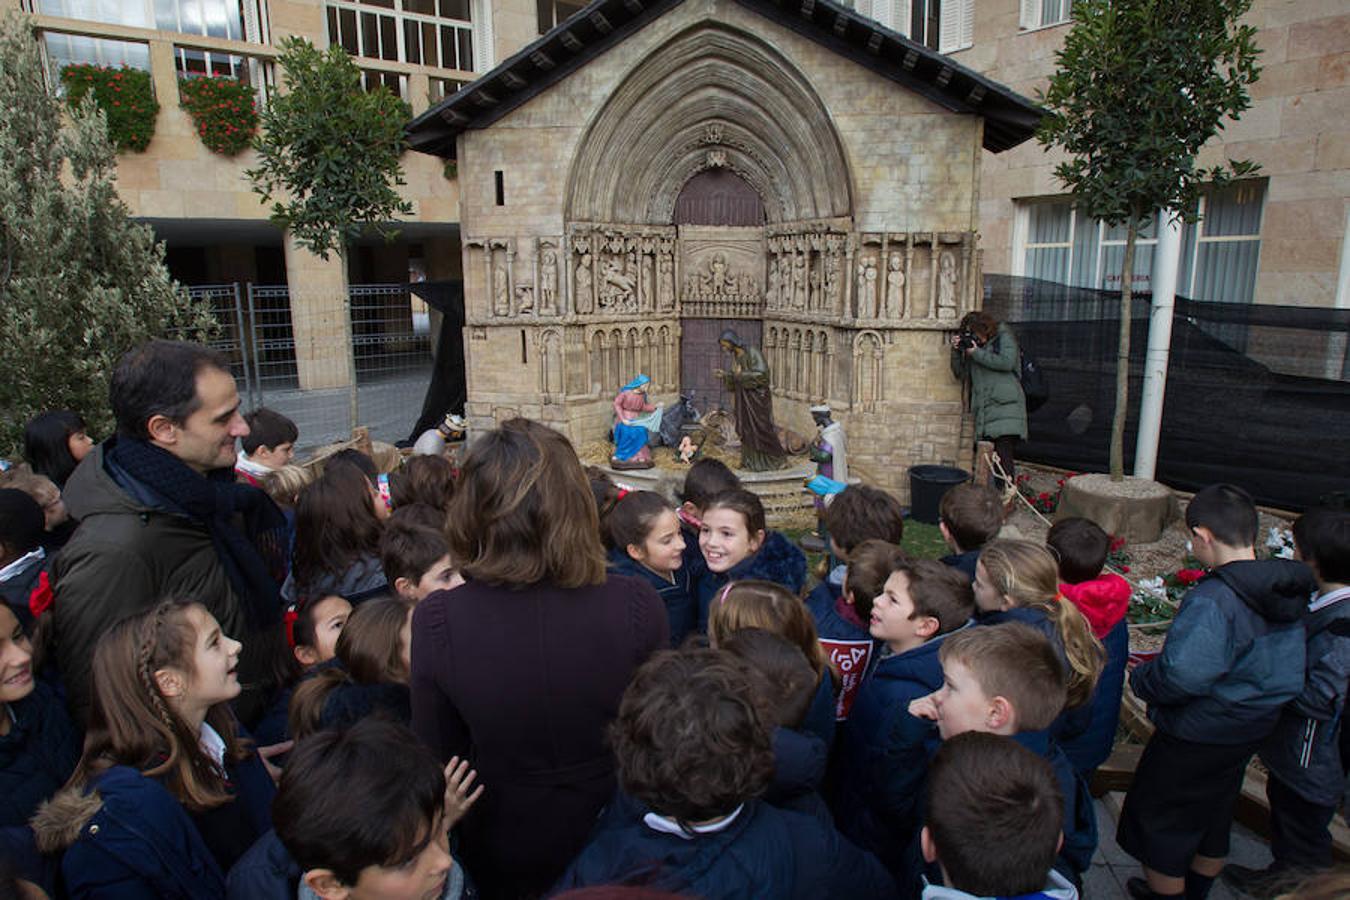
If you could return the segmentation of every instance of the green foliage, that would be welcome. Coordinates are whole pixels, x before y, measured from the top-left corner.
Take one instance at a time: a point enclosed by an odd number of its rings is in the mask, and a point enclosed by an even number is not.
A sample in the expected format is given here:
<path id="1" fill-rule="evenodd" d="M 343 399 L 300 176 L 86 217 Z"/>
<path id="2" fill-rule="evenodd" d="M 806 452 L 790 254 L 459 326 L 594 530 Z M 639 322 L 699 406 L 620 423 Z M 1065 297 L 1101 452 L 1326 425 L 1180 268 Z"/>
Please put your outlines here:
<path id="1" fill-rule="evenodd" d="M 179 294 L 163 263 L 163 251 L 149 227 L 133 222 L 114 189 L 115 153 L 108 137 L 106 118 L 90 96 L 64 118 L 61 101 L 48 91 L 30 23 L 13 12 L 0 20 L 0 131 L 0 410 L 0 452 L 12 452 L 20 442 L 23 424 L 40 411 L 63 408 L 80 411 L 96 434 L 106 434 L 111 425 L 107 391 L 110 372 L 121 354 L 148 338 L 170 334 L 201 338 L 211 324 L 206 310 Z"/>
<path id="2" fill-rule="evenodd" d="M 250 145 L 258 129 L 259 119 L 255 105 L 253 87 L 234 78 L 211 75 L 180 79 L 179 86 L 181 105 L 190 115 L 204 145 L 213 152 L 228 156 L 235 156 Z"/>
<path id="3" fill-rule="evenodd" d="M 1123 445 L 1129 386 L 1132 274 L 1138 229 L 1159 209 L 1184 218 L 1195 217 L 1198 198 L 1204 188 L 1253 173 L 1257 167 L 1250 162 L 1230 160 L 1227 166 L 1197 167 L 1196 156 L 1204 144 L 1222 129 L 1225 118 L 1237 118 L 1250 104 L 1247 88 L 1259 76 L 1254 28 L 1238 22 L 1251 6 L 1251 0 L 1075 0 L 1071 8 L 1072 28 L 1056 56 L 1058 67 L 1041 99 L 1050 112 L 1037 133 L 1042 145 L 1063 150 L 1069 158 L 1054 169 L 1057 177 L 1069 188 L 1082 214 L 1128 228 L 1123 258 L 1115 407 L 1110 445 L 1110 471 L 1113 481 L 1123 478 Z"/>
<path id="4" fill-rule="evenodd" d="M 404 126 L 411 116 L 407 104 L 383 87 L 367 92 L 362 89 L 360 70 L 339 45 L 322 52 L 303 39 L 292 37 L 282 42 L 281 63 L 285 90 L 271 100 L 262 117 L 262 134 L 255 142 L 260 164 L 247 172 L 263 202 L 272 202 L 271 221 L 290 232 L 298 243 L 326 260 L 330 251 L 344 252 L 347 241 L 358 236 L 366 223 L 392 238 L 384 223 L 412 212 L 411 204 L 401 198 L 394 187 L 405 184 L 399 158 L 405 147 Z"/>
<path id="5" fill-rule="evenodd" d="M 70 106 L 77 109 L 88 95 L 92 97 L 106 118 L 108 135 L 117 150 L 143 152 L 153 138 L 159 106 L 153 95 L 150 72 L 127 67 L 115 68 L 72 63 L 62 68 L 60 76 Z"/>

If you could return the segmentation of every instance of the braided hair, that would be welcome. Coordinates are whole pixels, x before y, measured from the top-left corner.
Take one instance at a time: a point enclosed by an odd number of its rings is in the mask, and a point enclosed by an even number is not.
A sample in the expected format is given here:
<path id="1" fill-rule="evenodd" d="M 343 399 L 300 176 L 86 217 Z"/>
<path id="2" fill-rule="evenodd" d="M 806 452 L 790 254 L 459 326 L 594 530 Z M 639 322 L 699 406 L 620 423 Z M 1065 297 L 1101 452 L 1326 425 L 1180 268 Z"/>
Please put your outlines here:
<path id="1" fill-rule="evenodd" d="M 98 642 L 92 662 L 93 697 L 83 754 L 69 783 L 82 787 L 103 771 L 115 765 L 130 766 L 157 780 L 191 813 L 215 808 L 231 800 L 224 770 L 201 748 L 200 735 L 191 733 L 188 723 L 170 706 L 159 685 L 157 673 L 169 668 L 193 676 L 197 632 L 189 618 L 190 609 L 206 609 L 193 601 L 169 599 L 116 623 Z M 251 753 L 251 747 L 237 736 L 234 716 L 225 702 L 209 708 L 205 721 L 226 741 L 225 761 L 240 761 Z"/>

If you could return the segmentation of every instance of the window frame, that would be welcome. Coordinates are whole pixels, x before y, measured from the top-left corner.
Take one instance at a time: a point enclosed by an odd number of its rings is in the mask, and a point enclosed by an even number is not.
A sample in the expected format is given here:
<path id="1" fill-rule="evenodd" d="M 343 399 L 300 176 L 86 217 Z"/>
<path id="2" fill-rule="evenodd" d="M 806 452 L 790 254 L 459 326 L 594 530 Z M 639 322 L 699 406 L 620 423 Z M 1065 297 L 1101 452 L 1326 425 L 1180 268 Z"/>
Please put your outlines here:
<path id="1" fill-rule="evenodd" d="M 483 52 L 483 46 L 491 42 L 488 30 L 483 21 L 486 5 L 475 0 L 468 0 L 470 19 L 456 19 L 404 9 L 405 0 L 393 0 L 390 7 L 372 5 L 355 0 L 323 0 L 324 27 L 328 45 L 344 46 L 341 11 L 351 12 L 355 23 L 354 34 L 357 52 L 351 55 L 356 62 L 394 63 L 444 71 L 481 72 L 491 67 L 489 55 Z M 394 59 L 377 54 L 385 48 L 382 24 L 377 22 L 376 39 L 379 45 L 374 56 L 367 51 L 365 30 L 361 17 L 363 13 L 393 19 Z M 424 39 L 418 41 L 418 62 L 408 59 L 406 25 L 409 21 L 416 24 L 420 39 L 426 26 L 433 27 L 436 37 L 435 61 L 428 63 Z M 450 29 L 455 41 L 455 68 L 442 65 L 444 29 Z M 471 66 L 463 67 L 461 32 L 468 32 Z M 400 76 L 401 94 L 406 94 L 407 78 Z M 336 23 L 336 42 L 333 28 Z"/>
<path id="2" fill-rule="evenodd" d="M 1062 9 L 1062 18 L 1052 22 L 1042 22 L 1048 0 L 1019 0 L 1019 33 L 1028 33 L 1070 24 L 1071 20 L 1071 9 L 1073 0 L 1054 0 L 1063 4 Z"/>

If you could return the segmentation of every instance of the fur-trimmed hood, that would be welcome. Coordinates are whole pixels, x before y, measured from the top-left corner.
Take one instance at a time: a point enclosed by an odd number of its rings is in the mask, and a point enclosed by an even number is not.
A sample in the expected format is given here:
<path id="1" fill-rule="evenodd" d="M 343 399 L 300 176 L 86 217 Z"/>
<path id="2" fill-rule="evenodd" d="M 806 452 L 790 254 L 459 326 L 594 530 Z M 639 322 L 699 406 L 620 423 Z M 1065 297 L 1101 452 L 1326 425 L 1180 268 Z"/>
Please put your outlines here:
<path id="1" fill-rule="evenodd" d="M 805 580 L 805 556 L 801 549 L 794 545 L 780 531 L 767 531 L 763 544 L 756 553 L 739 563 L 727 573 L 727 580 L 734 581 L 759 578 L 781 584 L 796 593 L 800 592 Z"/>
<path id="2" fill-rule="evenodd" d="M 103 799 L 97 790 L 86 793 L 80 788 L 68 787 L 63 789 L 39 807 L 30 822 L 38 848 L 44 855 L 62 852 L 74 844 L 87 824 L 103 807 Z"/>

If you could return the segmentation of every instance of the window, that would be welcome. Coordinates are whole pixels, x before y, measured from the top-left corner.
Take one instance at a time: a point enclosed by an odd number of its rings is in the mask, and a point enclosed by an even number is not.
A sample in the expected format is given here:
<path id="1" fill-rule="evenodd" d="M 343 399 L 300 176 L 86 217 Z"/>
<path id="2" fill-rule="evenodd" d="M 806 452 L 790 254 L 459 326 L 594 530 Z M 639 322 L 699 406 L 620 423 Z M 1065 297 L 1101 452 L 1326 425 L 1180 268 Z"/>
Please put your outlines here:
<path id="1" fill-rule="evenodd" d="M 973 24 L 974 0 L 857 0 L 846 4 L 883 25 L 906 36 L 915 42 L 944 53 L 955 52 L 970 47 L 973 42 Z"/>
<path id="2" fill-rule="evenodd" d="M 329 0 L 325 10 L 329 43 L 341 46 L 354 57 L 412 63 L 433 67 L 472 71 L 475 67 L 474 25 L 470 0 Z"/>
<path id="3" fill-rule="evenodd" d="M 1198 211 L 1201 220 L 1184 227 L 1177 289 L 1179 294 L 1199 300 L 1245 303 L 1253 303 L 1259 259 L 1260 236 L 1266 181 L 1262 179 L 1234 183 L 1220 190 L 1211 190 L 1201 197 Z"/>
<path id="4" fill-rule="evenodd" d="M 1067 198 L 1047 201 L 1018 202 L 1016 228 L 1021 247 L 1018 255 L 1022 269 L 1013 273 L 1073 286 L 1113 290 L 1119 290 L 1126 235 L 1125 226 L 1107 227 L 1104 223 L 1084 217 Z M 1136 290 L 1150 290 L 1153 255 L 1156 247 L 1158 218 L 1156 213 L 1137 236 L 1133 269 L 1133 285 Z"/>
<path id="5" fill-rule="evenodd" d="M 34 0 L 33 6 L 39 13 L 102 23 L 123 25 L 237 40 L 246 40 L 243 0 Z"/>
<path id="6" fill-rule="evenodd" d="M 1071 0 L 1020 0 L 1019 9 L 1019 27 L 1024 30 L 1032 30 L 1068 22 L 1070 17 Z"/>
<path id="7" fill-rule="evenodd" d="M 537 0 L 538 33 L 544 34 L 587 5 L 586 0 Z"/>
<path id="8" fill-rule="evenodd" d="M 60 85 L 58 75 L 65 66 L 75 64 L 88 64 L 113 67 L 125 66 L 150 71 L 148 44 L 91 38 L 81 36 L 51 33 L 44 33 L 43 37 L 53 74 L 53 83 Z"/>

